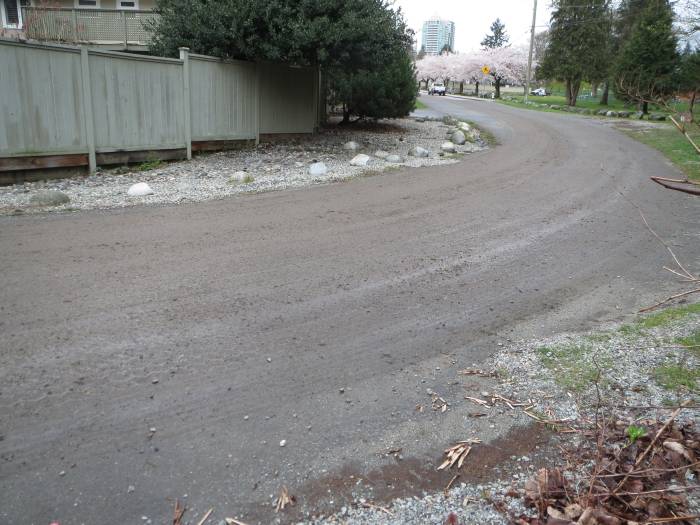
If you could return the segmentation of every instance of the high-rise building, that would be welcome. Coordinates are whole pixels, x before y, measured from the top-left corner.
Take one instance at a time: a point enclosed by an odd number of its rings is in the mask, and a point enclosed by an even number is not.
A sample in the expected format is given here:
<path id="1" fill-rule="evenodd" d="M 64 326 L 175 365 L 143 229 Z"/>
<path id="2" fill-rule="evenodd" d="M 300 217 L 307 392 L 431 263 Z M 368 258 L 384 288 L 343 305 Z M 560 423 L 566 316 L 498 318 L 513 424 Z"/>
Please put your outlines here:
<path id="1" fill-rule="evenodd" d="M 454 46 L 455 26 L 454 22 L 440 19 L 436 16 L 423 23 L 422 34 L 422 43 L 421 47 L 426 54 L 437 55 L 447 46 L 452 51 L 454 51 Z"/>

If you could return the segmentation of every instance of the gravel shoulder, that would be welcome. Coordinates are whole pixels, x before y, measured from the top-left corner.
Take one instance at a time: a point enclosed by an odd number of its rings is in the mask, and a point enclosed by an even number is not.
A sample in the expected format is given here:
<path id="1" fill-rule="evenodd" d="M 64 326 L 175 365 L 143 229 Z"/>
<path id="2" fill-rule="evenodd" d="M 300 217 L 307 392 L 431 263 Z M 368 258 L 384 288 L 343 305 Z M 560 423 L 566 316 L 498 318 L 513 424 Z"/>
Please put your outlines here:
<path id="1" fill-rule="evenodd" d="M 681 402 L 688 402 L 697 407 L 700 400 L 700 302 L 659 311 L 626 324 L 609 324 L 598 330 L 579 333 L 566 333 L 545 339 L 515 342 L 499 350 L 485 364 L 461 371 L 463 377 L 494 377 L 487 391 L 474 390 L 465 385 L 465 396 L 472 404 L 456 406 L 455 410 L 466 412 L 465 417 L 481 417 L 489 419 L 504 411 L 527 412 L 530 418 L 540 418 L 543 423 L 535 423 L 542 434 L 548 434 L 547 443 L 537 445 L 531 431 L 516 430 L 509 443 L 486 444 L 486 452 L 495 445 L 517 454 L 519 441 L 531 441 L 526 455 L 513 455 L 492 466 L 486 482 L 468 481 L 471 472 L 484 469 L 484 444 L 475 444 L 462 469 L 454 468 L 453 473 L 458 476 L 450 489 L 439 492 L 424 492 L 422 497 L 397 498 L 377 504 L 370 493 L 357 489 L 354 503 L 343 507 L 340 512 L 308 521 L 312 525 L 358 524 L 444 524 L 451 514 L 460 524 L 508 525 L 517 516 L 537 516 L 536 509 L 525 505 L 526 482 L 535 478 L 538 469 L 564 466 L 568 459 L 561 454 L 560 446 L 579 446 L 589 438 L 582 434 L 566 432 L 567 428 L 595 418 L 597 410 L 614 412 L 619 424 L 642 425 L 650 421 L 665 421 Z M 697 408 L 679 412 L 676 420 L 679 424 L 698 425 Z M 680 485 L 698 485 L 698 473 L 690 470 L 680 473 L 675 482 Z M 700 512 L 700 495 L 690 490 L 688 494 L 690 514 Z M 557 427 L 565 433 L 546 433 L 547 421 L 557 421 Z M 581 469 L 582 477 L 589 475 Z"/>
<path id="2" fill-rule="evenodd" d="M 373 175 L 392 170 L 451 164 L 459 161 L 466 155 L 485 149 L 487 145 L 477 130 L 463 123 L 466 141 L 442 148 L 450 140 L 458 122 L 438 119 L 402 119 L 359 122 L 344 127 L 334 120 L 320 134 L 277 139 L 251 148 L 199 155 L 191 160 L 166 164 L 146 163 L 142 165 L 101 170 L 95 175 L 56 180 L 32 182 L 0 188 L 0 214 L 35 213 L 130 207 L 136 205 L 175 204 L 219 199 L 231 196 L 294 188 L 348 180 L 356 177 Z M 128 195 L 132 185 L 144 183 L 150 188 L 149 195 Z M 367 155 L 363 165 L 352 165 L 351 160 L 361 154 Z M 59 200 L 42 201 L 46 194 L 59 196 Z M 324 169 L 315 172 L 310 166 L 323 162 Z M 415 155 L 416 146 L 424 149 L 423 156 Z"/>

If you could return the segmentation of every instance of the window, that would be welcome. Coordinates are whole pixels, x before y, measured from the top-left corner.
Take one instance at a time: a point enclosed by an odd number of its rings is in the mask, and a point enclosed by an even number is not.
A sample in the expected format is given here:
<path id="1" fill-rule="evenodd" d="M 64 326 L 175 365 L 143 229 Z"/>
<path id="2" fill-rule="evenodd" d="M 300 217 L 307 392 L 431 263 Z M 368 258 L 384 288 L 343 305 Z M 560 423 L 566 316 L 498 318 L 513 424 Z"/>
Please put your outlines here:
<path id="1" fill-rule="evenodd" d="M 0 16 L 3 28 L 19 28 L 22 26 L 21 11 L 19 3 L 19 0 L 0 0 Z"/>
<path id="2" fill-rule="evenodd" d="M 126 10 L 138 10 L 139 6 L 138 5 L 138 0 L 117 0 L 117 4 L 119 9 Z"/>
<path id="3" fill-rule="evenodd" d="M 75 0 L 75 7 L 80 8 L 99 8 L 100 6 L 100 0 Z"/>

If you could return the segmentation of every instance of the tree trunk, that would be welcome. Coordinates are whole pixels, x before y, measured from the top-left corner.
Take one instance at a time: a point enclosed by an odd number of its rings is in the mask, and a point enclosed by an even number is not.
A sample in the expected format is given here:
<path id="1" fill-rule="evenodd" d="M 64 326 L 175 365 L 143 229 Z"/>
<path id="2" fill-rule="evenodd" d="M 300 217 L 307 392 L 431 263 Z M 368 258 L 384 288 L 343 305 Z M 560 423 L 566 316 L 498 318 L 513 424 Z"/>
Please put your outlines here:
<path id="1" fill-rule="evenodd" d="M 604 85 L 604 88 L 602 96 L 601 95 L 600 105 L 607 106 L 609 103 L 609 83 L 607 80 Z"/>
<path id="2" fill-rule="evenodd" d="M 569 106 L 576 106 L 577 99 L 581 84 L 581 80 L 566 79 L 566 104 Z"/>
<path id="3" fill-rule="evenodd" d="M 475 83 L 475 96 L 479 97 L 479 82 L 478 79 Z"/>
<path id="4" fill-rule="evenodd" d="M 597 97 L 598 91 L 598 83 L 593 83 L 591 87 L 591 96 L 593 97 Z"/>
<path id="5" fill-rule="evenodd" d="M 460 81 L 460 87 L 459 94 L 462 95 L 464 90 L 463 91 L 464 86 L 464 82 L 462 81 Z"/>
<path id="6" fill-rule="evenodd" d="M 342 124 L 349 124 L 350 120 L 350 110 L 344 103 L 343 108 L 343 119 L 341 123 Z"/>
<path id="7" fill-rule="evenodd" d="M 690 121 L 694 123 L 694 107 L 696 99 L 697 93 L 697 89 L 693 90 L 689 103 L 689 109 Z"/>
<path id="8" fill-rule="evenodd" d="M 496 77 L 495 82 L 495 98 L 498 99 L 500 98 L 500 94 L 501 80 L 499 77 Z"/>
<path id="9" fill-rule="evenodd" d="M 642 105 L 642 111 L 644 115 L 647 115 L 648 113 L 648 102 L 646 101 L 644 101 Z"/>

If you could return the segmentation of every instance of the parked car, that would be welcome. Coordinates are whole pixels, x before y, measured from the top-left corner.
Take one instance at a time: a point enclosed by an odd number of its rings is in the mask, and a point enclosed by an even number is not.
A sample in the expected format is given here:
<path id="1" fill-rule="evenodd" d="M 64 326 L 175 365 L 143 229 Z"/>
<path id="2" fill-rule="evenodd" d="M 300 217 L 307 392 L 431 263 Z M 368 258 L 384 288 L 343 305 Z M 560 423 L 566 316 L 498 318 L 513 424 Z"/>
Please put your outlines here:
<path id="1" fill-rule="evenodd" d="M 547 92 L 545 88 L 538 88 L 531 91 L 530 94 L 534 96 L 546 96 L 550 94 L 551 93 Z"/>
<path id="2" fill-rule="evenodd" d="M 429 89 L 429 95 L 437 95 L 444 96 L 446 93 L 446 88 L 444 84 L 442 83 L 437 82 L 432 84 L 432 85 Z"/>

